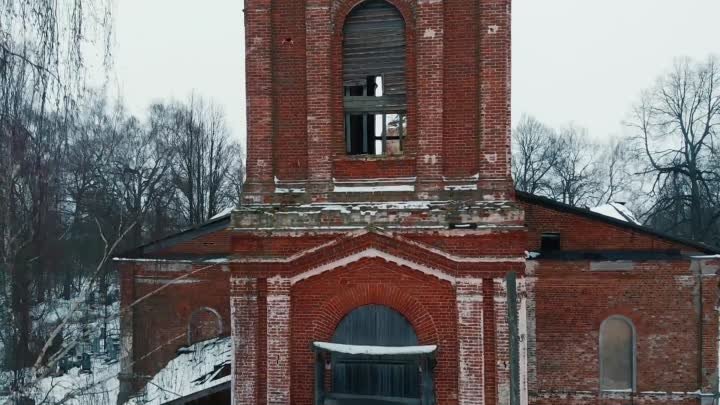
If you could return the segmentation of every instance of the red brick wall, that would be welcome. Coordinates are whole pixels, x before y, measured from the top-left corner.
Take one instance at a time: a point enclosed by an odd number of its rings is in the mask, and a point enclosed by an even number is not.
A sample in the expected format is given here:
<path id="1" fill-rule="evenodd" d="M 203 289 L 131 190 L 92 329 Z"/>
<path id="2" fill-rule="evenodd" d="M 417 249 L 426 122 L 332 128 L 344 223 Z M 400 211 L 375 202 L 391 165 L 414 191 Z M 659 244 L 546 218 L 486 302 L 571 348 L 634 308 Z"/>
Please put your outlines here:
<path id="1" fill-rule="evenodd" d="M 479 143 L 477 139 L 480 109 L 478 101 L 480 93 L 478 67 L 478 61 L 479 1 L 449 0 L 444 3 L 444 20 L 451 22 L 445 25 L 445 39 L 443 67 L 444 71 L 443 115 L 444 175 L 448 177 L 469 177 L 478 173 Z"/>
<path id="2" fill-rule="evenodd" d="M 522 206 L 524 206 L 529 251 L 538 251 L 540 247 L 540 240 L 543 232 L 559 232 L 561 237 L 561 250 L 572 251 L 629 250 L 638 251 L 642 250 L 663 251 L 669 250 L 692 251 L 696 249 L 676 243 L 642 232 L 610 224 L 597 219 L 590 218 L 576 214 L 521 201 Z"/>
<path id="3" fill-rule="evenodd" d="M 698 381 L 698 303 L 697 299 L 698 278 L 690 272 L 690 260 L 635 262 L 632 271 L 590 271 L 590 262 L 547 261 L 541 259 L 536 269 L 535 309 L 536 323 L 535 329 L 537 385 L 530 390 L 546 395 L 550 391 L 571 393 L 597 391 L 599 386 L 598 334 L 601 322 L 611 315 L 622 315 L 631 320 L 636 328 L 637 392 L 657 391 L 692 392 L 703 386 L 709 388 L 716 366 L 717 347 L 710 347 L 709 341 L 717 335 L 717 313 L 709 308 L 717 295 L 717 277 L 704 277 L 703 282 L 713 287 L 704 287 L 704 317 L 708 343 L 704 366 L 707 370 L 702 381 Z M 534 403 L 553 403 L 538 400 Z M 664 403 L 681 403 L 668 400 Z"/>
<path id="4" fill-rule="evenodd" d="M 304 404 L 312 403 L 314 378 L 313 373 L 314 357 L 309 347 L 313 341 L 329 341 L 336 326 L 347 313 L 359 306 L 370 304 L 387 305 L 397 310 L 405 316 L 415 329 L 421 344 L 437 344 L 443 349 L 438 352 L 438 365 L 435 376 L 438 403 L 453 404 L 457 402 L 457 310 L 453 286 L 436 278 L 388 263 L 380 259 L 366 259 L 343 268 L 337 269 L 300 282 L 292 288 L 292 395 L 293 403 Z"/>
<path id="5" fill-rule="evenodd" d="M 168 361 L 175 357 L 177 349 L 188 344 L 187 332 L 191 314 L 198 309 L 206 307 L 218 312 L 222 316 L 223 335 L 230 335 L 230 325 L 229 291 L 228 287 L 229 273 L 218 266 L 198 266 L 180 265 L 173 268 L 164 267 L 161 271 L 154 263 L 134 267 L 135 275 L 133 297 L 124 297 L 123 303 L 124 309 L 132 302 L 139 301 L 132 307 L 133 317 L 133 355 L 134 359 L 133 370 L 142 375 L 151 376 L 164 367 Z M 180 279 L 170 285 L 162 281 L 169 281 L 201 268 L 207 268 Z M 126 265 L 122 272 L 130 271 L 132 265 Z M 129 289 L 123 288 L 123 295 Z"/>
<path id="6" fill-rule="evenodd" d="M 277 165 L 274 176 L 283 181 L 306 179 L 308 174 L 307 133 L 306 75 L 305 14 L 305 6 L 302 1 L 274 1 L 272 5 L 272 20 L 273 84 L 274 136 L 273 140 L 274 160 L 283 163 Z"/>
<path id="7" fill-rule="evenodd" d="M 500 184 L 503 193 L 509 188 L 510 100 L 510 0 L 452 0 L 443 2 L 408 0 L 387 0 L 400 10 L 406 21 L 407 57 L 408 134 L 404 158 L 360 159 L 345 155 L 342 86 L 342 28 L 346 16 L 361 0 L 247 0 L 247 8 L 248 182 L 246 201 L 270 201 L 274 176 L 283 181 L 311 181 L 307 187 L 317 201 L 331 198 L 331 179 L 381 178 L 417 176 L 417 192 L 442 190 L 443 177 L 470 179 L 480 171 L 480 185 Z"/>

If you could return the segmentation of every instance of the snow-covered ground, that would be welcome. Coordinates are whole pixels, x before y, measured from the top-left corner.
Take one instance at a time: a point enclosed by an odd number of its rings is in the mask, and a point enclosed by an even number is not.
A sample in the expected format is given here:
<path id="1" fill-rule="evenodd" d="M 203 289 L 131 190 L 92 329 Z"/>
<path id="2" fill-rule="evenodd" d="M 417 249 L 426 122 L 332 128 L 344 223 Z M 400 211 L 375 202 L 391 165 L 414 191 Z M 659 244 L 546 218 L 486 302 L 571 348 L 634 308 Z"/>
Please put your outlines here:
<path id="1" fill-rule="evenodd" d="M 65 357 L 66 370 L 56 370 L 48 377 L 34 381 L 27 382 L 23 391 L 24 395 L 35 401 L 35 405 L 53 405 L 57 404 L 80 405 L 115 405 L 119 386 L 117 377 L 119 370 L 117 343 L 119 336 L 119 304 L 115 302 L 107 306 L 97 304 L 97 300 L 89 303 L 83 294 L 68 300 L 53 300 L 33 308 L 33 330 L 47 336 L 63 319 L 70 318 L 62 333 L 63 347 L 74 347 Z M 10 402 L 11 396 L 9 387 L 12 380 L 12 372 L 0 372 L 0 405 Z M 83 352 L 89 356 L 89 369 L 82 370 L 80 366 Z M 103 329 L 107 339 L 101 339 Z M 72 311 L 73 306 L 78 310 Z"/>
<path id="2" fill-rule="evenodd" d="M 153 378 L 147 385 L 144 394 L 129 400 L 129 405 L 157 405 L 220 385 L 230 381 L 231 377 L 230 369 L 232 354 L 232 346 L 230 337 L 223 337 L 200 342 L 179 351 L 177 357 L 169 362 L 167 366 L 157 374 Z"/>

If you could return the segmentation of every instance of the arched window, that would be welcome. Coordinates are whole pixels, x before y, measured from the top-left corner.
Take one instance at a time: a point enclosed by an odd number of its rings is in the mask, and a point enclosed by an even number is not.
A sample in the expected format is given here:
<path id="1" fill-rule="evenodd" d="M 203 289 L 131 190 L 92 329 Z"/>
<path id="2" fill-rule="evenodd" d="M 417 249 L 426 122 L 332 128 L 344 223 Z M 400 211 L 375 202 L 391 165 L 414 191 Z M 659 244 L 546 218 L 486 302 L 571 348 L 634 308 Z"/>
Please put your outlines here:
<path id="1" fill-rule="evenodd" d="M 417 361 L 405 359 L 401 360 L 360 358 L 356 356 L 336 356 L 333 365 L 332 386 L 334 393 L 383 397 L 420 398 L 420 376 Z M 385 346 L 416 346 L 418 342 L 417 335 L 408 321 L 397 311 L 381 305 L 367 305 L 356 309 L 350 313 L 340 322 L 333 336 L 333 343 L 352 345 Z"/>
<path id="2" fill-rule="evenodd" d="M 343 27 L 343 72 L 346 150 L 348 154 L 389 155 L 401 155 L 406 134 L 407 110 L 405 72 L 406 64 L 406 51 L 405 22 L 402 15 L 394 6 L 383 0 L 367 0 L 353 9 L 348 16 Z"/>
<path id="3" fill-rule="evenodd" d="M 223 333 L 223 324 L 221 315 L 214 309 L 206 307 L 202 307 L 194 311 L 190 316 L 188 324 L 188 345 L 209 339 L 219 336 Z"/>
<path id="4" fill-rule="evenodd" d="M 600 343 L 599 347 L 600 367 L 600 389 L 610 391 L 634 391 L 635 385 L 635 332 L 631 321 L 624 317 L 618 316 L 611 316 L 602 323 L 600 329 Z"/>

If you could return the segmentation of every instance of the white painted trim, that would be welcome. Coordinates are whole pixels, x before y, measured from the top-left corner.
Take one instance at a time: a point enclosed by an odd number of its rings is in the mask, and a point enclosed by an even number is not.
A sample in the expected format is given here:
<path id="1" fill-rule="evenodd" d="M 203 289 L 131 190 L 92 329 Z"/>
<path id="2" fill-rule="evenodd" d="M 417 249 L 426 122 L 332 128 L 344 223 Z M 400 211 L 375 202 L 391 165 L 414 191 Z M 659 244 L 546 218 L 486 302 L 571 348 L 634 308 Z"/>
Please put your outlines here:
<path id="1" fill-rule="evenodd" d="M 380 258 L 388 262 L 391 262 L 401 266 L 405 266 L 410 268 L 435 277 L 441 280 L 447 281 L 454 285 L 456 278 L 438 269 L 433 268 L 401 258 L 379 250 L 374 248 L 369 248 L 359 252 L 345 257 L 310 269 L 291 278 L 291 286 L 300 281 L 313 277 L 334 269 L 339 268 L 366 258 Z"/>
<path id="2" fill-rule="evenodd" d="M 525 256 L 483 256 L 475 257 L 455 255 L 441 250 L 429 245 L 408 239 L 400 235 L 395 235 L 384 232 L 374 232 L 380 235 L 408 244 L 433 253 L 458 263 L 526 263 Z M 345 240 L 361 236 L 371 233 L 365 229 L 361 229 L 337 239 L 330 241 L 318 246 L 299 252 L 287 257 L 267 258 L 234 258 L 229 260 L 228 263 L 289 263 L 303 257 L 327 247 L 335 245 Z"/>

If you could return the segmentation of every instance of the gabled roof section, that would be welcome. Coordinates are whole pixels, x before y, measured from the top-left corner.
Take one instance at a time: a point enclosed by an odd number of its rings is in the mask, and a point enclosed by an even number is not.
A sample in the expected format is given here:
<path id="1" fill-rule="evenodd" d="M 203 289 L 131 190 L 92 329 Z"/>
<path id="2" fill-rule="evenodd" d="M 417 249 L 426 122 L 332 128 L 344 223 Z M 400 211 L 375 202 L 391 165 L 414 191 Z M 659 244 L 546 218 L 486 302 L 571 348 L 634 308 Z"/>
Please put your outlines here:
<path id="1" fill-rule="evenodd" d="M 573 206 L 544 197 L 517 190 L 516 195 L 519 201 L 541 206 L 558 211 L 565 212 L 573 214 L 609 224 L 618 227 L 627 229 L 675 243 L 687 246 L 707 254 L 716 254 L 720 253 L 720 248 L 708 245 L 703 243 L 657 231 L 651 228 L 628 221 L 618 219 L 599 213 L 594 212 L 589 209 L 581 208 Z"/>
<path id="2" fill-rule="evenodd" d="M 231 212 L 214 217 L 203 224 L 169 235 L 165 237 L 128 250 L 117 254 L 116 257 L 133 258 L 144 257 L 151 254 L 176 245 L 180 243 L 195 239 L 201 236 L 225 229 L 230 226 L 231 216 Z"/>

